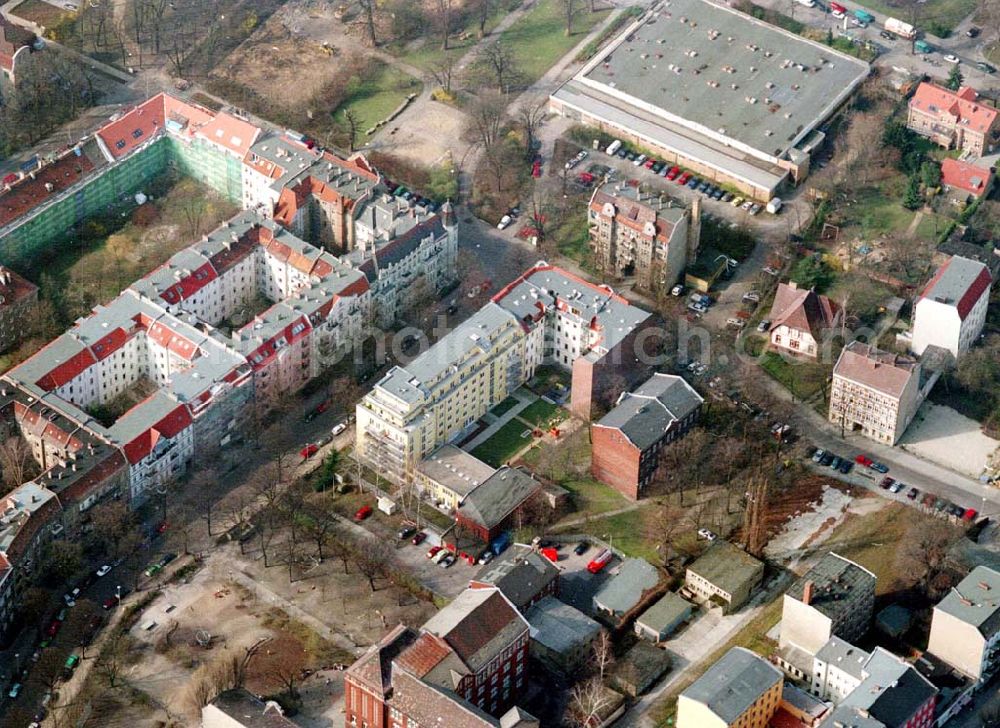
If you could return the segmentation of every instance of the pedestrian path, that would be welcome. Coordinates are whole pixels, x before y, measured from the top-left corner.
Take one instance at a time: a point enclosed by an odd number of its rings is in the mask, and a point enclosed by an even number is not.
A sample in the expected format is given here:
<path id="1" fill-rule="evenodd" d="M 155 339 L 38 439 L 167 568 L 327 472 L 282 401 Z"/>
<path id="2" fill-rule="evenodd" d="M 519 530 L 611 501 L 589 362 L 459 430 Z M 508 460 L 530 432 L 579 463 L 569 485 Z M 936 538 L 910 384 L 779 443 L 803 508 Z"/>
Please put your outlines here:
<path id="1" fill-rule="evenodd" d="M 462 447 L 467 451 L 471 451 L 486 441 L 505 425 L 539 398 L 522 387 L 514 392 L 511 396 L 518 400 L 518 404 L 508 410 L 499 416 L 478 435 Z"/>

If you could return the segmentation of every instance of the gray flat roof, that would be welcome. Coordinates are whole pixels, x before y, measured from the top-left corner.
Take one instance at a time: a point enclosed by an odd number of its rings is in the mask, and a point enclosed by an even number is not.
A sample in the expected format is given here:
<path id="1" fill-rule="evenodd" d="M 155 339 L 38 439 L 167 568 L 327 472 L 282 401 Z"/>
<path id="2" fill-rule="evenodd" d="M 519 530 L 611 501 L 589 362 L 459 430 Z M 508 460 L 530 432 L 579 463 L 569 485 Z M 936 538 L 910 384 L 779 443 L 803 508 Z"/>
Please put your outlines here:
<path id="1" fill-rule="evenodd" d="M 733 722 L 767 691 L 782 680 L 782 673 L 767 661 L 745 648 L 733 647 L 680 695 L 705 705 L 726 724 Z"/>
<path id="2" fill-rule="evenodd" d="M 664 115 L 719 135 L 769 156 L 781 157 L 820 123 L 869 73 L 869 64 L 734 10 L 705 0 L 667 0 L 643 24 L 627 29 L 613 45 L 576 77 L 600 86 L 613 95 L 621 95 Z"/>
<path id="3" fill-rule="evenodd" d="M 949 614 L 962 621 L 974 626 L 988 637 L 1000 629 L 1000 572 L 986 566 L 980 565 L 973 570 L 939 602 L 935 609 Z"/>
<path id="4" fill-rule="evenodd" d="M 746 582 L 754 580 L 763 570 L 763 563 L 742 549 L 727 541 L 719 540 L 713 544 L 687 569 L 718 588 L 730 594 L 736 593 Z"/>
<path id="5" fill-rule="evenodd" d="M 834 636 L 823 645 L 815 656 L 817 660 L 836 666 L 840 670 L 859 680 L 863 678 L 863 669 L 871 654 L 866 651 Z"/>
<path id="6" fill-rule="evenodd" d="M 466 495 L 491 476 L 495 469 L 479 460 L 470 454 L 453 445 L 447 444 L 436 449 L 418 465 L 419 472 L 431 480 L 448 488 L 456 493 L 461 497 Z"/>
<path id="7" fill-rule="evenodd" d="M 578 646 L 588 644 L 601 630 L 601 625 L 573 607 L 551 596 L 546 596 L 530 608 L 525 615 L 530 625 L 531 638 L 553 651 L 559 653 L 570 652 Z"/>
<path id="8" fill-rule="evenodd" d="M 857 607 L 855 597 L 862 592 L 874 591 L 876 578 L 873 573 L 853 562 L 834 553 L 830 552 L 824 556 L 789 588 L 785 594 L 802 602 L 806 582 L 812 582 L 813 586 L 810 606 L 832 619 L 837 619 L 842 613 L 854 611 Z"/>
<path id="9" fill-rule="evenodd" d="M 636 623 L 658 633 L 669 626 L 686 617 L 693 609 L 693 605 L 675 592 L 669 592 L 641 614 Z"/>
<path id="10" fill-rule="evenodd" d="M 659 573 L 649 562 L 639 558 L 628 558 L 622 564 L 618 572 L 602 585 L 593 598 L 594 604 L 600 608 L 610 610 L 617 614 L 626 613 L 638 604 L 642 598 L 644 592 L 655 587 L 659 582 Z"/>

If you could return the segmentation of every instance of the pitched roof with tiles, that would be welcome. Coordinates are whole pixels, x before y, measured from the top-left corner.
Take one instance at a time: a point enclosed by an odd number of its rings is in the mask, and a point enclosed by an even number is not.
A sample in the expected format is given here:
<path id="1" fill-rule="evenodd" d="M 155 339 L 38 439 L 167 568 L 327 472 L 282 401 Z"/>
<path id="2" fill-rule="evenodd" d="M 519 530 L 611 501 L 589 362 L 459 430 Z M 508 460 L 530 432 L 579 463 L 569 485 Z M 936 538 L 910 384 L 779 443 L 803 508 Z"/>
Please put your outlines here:
<path id="1" fill-rule="evenodd" d="M 474 673 L 488 663 L 520 635 L 528 630 L 529 625 L 499 589 L 466 589 L 422 626 L 422 630 L 443 638 Z"/>
<path id="2" fill-rule="evenodd" d="M 412 724 L 423 726 L 447 726 L 447 728 L 495 728 L 501 724 L 496 719 L 447 688 L 427 683 L 401 666 L 393 670 L 393 694 L 388 707 L 398 710 L 407 716 Z"/>
<path id="3" fill-rule="evenodd" d="M 987 190 L 988 185 L 994 173 L 991 168 L 985 168 L 966 162 L 948 157 L 941 162 L 941 180 L 944 185 L 965 191 L 977 197 L 981 197 Z"/>
<path id="4" fill-rule="evenodd" d="M 913 359 L 878 349 L 874 346 L 860 341 L 852 341 L 843 349 L 833 370 L 833 378 L 841 378 L 896 398 L 901 396 L 912 377 L 919 376 L 919 363 Z"/>
<path id="5" fill-rule="evenodd" d="M 483 567 L 470 584 L 470 588 L 476 588 L 480 585 L 496 586 L 518 609 L 523 609 L 540 594 L 546 591 L 551 583 L 559 578 L 559 569 L 548 559 L 529 547 L 514 545 L 498 558 Z"/>
<path id="6" fill-rule="evenodd" d="M 99 165 L 104 163 L 104 159 L 97 159 L 97 165 L 90 155 L 82 152 L 79 156 L 70 151 L 54 161 L 35 170 L 12 184 L 5 192 L 0 185 L 0 227 L 10 224 L 82 180 Z"/>
<path id="7" fill-rule="evenodd" d="M 772 329 L 785 325 L 792 329 L 811 333 L 817 339 L 821 331 L 834 327 L 840 308 L 827 297 L 817 293 L 811 289 L 800 289 L 793 283 L 779 283 L 770 314 Z"/>
<path id="8" fill-rule="evenodd" d="M 969 87 L 962 87 L 956 92 L 928 82 L 921 82 L 909 103 L 910 107 L 950 124 L 959 124 L 966 128 L 984 134 L 989 130 L 996 120 L 998 111 L 978 101 L 978 93 Z"/>
<path id="9" fill-rule="evenodd" d="M 700 407 L 704 400 L 682 377 L 661 373 L 654 373 L 651 377 L 632 392 L 623 393 L 612 410 L 605 415 L 595 426 L 613 428 L 621 431 L 639 450 L 644 450 L 661 440 L 673 424 L 683 420 Z"/>
<path id="10" fill-rule="evenodd" d="M 379 694 L 388 695 L 391 689 L 392 664 L 417 638 L 416 632 L 400 623 L 371 647 L 348 668 L 345 676 Z"/>
<path id="11" fill-rule="evenodd" d="M 979 300 L 990 288 L 992 280 L 988 267 L 980 262 L 959 256 L 952 256 L 945 264 L 940 267 L 924 288 L 920 297 L 955 306 L 961 320 L 965 319 Z"/>
<path id="12" fill-rule="evenodd" d="M 639 187 L 609 183 L 595 189 L 590 202 L 590 210 L 603 214 L 606 205 L 611 205 L 614 209 L 614 216 L 617 223 L 639 234 L 657 238 L 661 242 L 669 241 L 675 227 L 684 220 L 686 212 L 683 207 L 673 206 L 669 199 L 656 198 L 651 195 L 643 195 Z"/>

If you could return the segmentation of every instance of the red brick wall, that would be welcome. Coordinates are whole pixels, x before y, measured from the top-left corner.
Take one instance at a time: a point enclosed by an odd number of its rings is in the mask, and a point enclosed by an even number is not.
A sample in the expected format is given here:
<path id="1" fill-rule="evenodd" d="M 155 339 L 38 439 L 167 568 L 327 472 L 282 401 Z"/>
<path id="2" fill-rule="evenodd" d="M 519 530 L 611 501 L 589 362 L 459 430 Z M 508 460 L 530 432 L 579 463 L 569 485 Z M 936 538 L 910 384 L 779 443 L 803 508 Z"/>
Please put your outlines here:
<path id="1" fill-rule="evenodd" d="M 632 500 L 638 500 L 640 451 L 619 431 L 611 428 L 591 426 L 592 448 L 592 463 L 591 472 L 596 479 L 611 486 Z"/>
<path id="2" fill-rule="evenodd" d="M 584 357 L 579 357 L 572 363 L 571 397 L 570 411 L 575 415 L 589 421 L 592 409 L 592 393 L 594 381 L 594 364 Z"/>
<path id="3" fill-rule="evenodd" d="M 370 728 L 386 728 L 387 723 L 385 705 L 383 701 L 351 680 L 350 676 L 345 676 L 345 696 L 344 700 L 345 724 L 351 726 L 351 718 L 355 717 L 357 726 L 361 726 L 364 719 Z"/>

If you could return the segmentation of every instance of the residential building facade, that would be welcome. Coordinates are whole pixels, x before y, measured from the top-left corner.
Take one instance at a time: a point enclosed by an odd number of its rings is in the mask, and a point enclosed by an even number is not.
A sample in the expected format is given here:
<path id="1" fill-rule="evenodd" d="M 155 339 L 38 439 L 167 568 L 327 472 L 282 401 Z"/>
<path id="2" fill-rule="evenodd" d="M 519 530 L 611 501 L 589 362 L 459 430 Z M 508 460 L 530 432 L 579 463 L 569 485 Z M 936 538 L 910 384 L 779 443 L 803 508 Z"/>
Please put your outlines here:
<path id="1" fill-rule="evenodd" d="M 605 286 L 596 286 L 541 261 L 497 294 L 489 303 L 405 366 L 394 366 L 357 406 L 356 447 L 359 456 L 388 479 L 396 483 L 413 482 L 420 462 L 439 447 L 468 432 L 476 421 L 534 375 L 536 368 L 544 363 L 572 371 L 571 409 L 576 415 L 589 419 L 592 407 L 611 371 L 622 372 L 637 364 L 636 338 L 652 317 L 632 305 Z"/>
<path id="2" fill-rule="evenodd" d="M 930 344 L 947 350 L 957 359 L 969 349 L 981 333 L 985 322 L 991 289 L 992 279 L 989 269 L 983 263 L 959 256 L 952 256 L 935 274 L 923 289 L 914 307 L 914 317 L 912 351 L 920 356 Z"/>
<path id="3" fill-rule="evenodd" d="M 688 262 L 696 260 L 700 234 L 700 200 L 696 197 L 690 210 L 674 205 L 671 199 L 645 192 L 638 186 L 608 183 L 596 188 L 589 203 L 590 243 L 601 270 L 619 277 L 634 277 L 640 289 L 656 294 L 665 292 L 681 279 Z"/>
<path id="4" fill-rule="evenodd" d="M 765 660 L 745 648 L 733 647 L 700 677 L 680 694 L 677 703 L 677 728 L 766 728 L 777 711 L 781 700 L 783 682 L 782 673 Z"/>
<path id="5" fill-rule="evenodd" d="M 955 92 L 929 82 L 921 82 L 909 103 L 907 125 L 909 129 L 943 147 L 959 149 L 974 156 L 983 156 L 993 151 L 998 139 L 1000 114 L 992 107 L 980 101 L 978 92 L 965 85 Z"/>
<path id="6" fill-rule="evenodd" d="M 844 313 L 831 299 L 812 290 L 800 289 L 795 281 L 787 283 L 779 283 L 769 317 L 771 321 L 770 342 L 771 348 L 814 359 L 820 355 L 824 341 L 824 334 L 839 325 Z"/>
<path id="7" fill-rule="evenodd" d="M 994 675 L 1000 662 L 1000 581 L 1000 572 L 987 566 L 977 566 L 934 607 L 927 651 L 981 685 Z"/>
<path id="8" fill-rule="evenodd" d="M 651 378 L 631 392 L 621 394 L 614 408 L 599 421 L 591 425 L 592 457 L 591 471 L 596 479 L 609 485 L 633 500 L 637 500 L 646 486 L 650 483 L 659 465 L 661 450 L 677 439 L 683 437 L 697 421 L 704 400 L 682 377 L 656 372 Z"/>
<path id="9" fill-rule="evenodd" d="M 828 420 L 846 431 L 857 431 L 870 438 L 893 446 L 902 436 L 936 378 L 932 378 L 926 383 L 922 382 L 922 369 L 920 363 L 914 359 L 879 350 L 875 346 L 854 340 L 844 347 L 833 370 Z"/>

